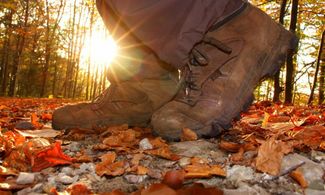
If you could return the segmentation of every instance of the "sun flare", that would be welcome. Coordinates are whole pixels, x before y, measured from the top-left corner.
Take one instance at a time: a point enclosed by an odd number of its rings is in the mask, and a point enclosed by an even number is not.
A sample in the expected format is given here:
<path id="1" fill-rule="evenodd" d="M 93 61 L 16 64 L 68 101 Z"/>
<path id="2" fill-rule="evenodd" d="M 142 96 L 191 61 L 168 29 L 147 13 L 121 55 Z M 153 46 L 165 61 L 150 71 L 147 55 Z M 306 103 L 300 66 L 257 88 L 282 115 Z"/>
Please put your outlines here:
<path id="1" fill-rule="evenodd" d="M 92 37 L 87 40 L 86 41 L 82 52 L 83 64 L 83 68 L 89 67 L 88 66 L 89 62 L 91 64 L 92 68 L 96 68 L 97 67 L 101 70 L 103 70 L 111 64 L 114 59 L 118 54 L 118 46 L 111 36 L 110 36 L 105 33 L 101 32 L 97 32 L 95 31 L 92 36 Z"/>

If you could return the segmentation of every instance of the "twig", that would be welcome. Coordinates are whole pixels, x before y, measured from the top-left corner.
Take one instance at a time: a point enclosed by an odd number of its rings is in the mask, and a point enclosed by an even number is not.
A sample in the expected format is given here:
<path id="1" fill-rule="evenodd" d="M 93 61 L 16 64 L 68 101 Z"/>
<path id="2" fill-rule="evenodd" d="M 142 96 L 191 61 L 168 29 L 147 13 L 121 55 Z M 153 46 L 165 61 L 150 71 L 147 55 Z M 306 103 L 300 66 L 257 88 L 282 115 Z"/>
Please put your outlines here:
<path id="1" fill-rule="evenodd" d="M 280 174 L 277 176 L 271 177 L 273 178 L 269 180 L 274 180 L 279 178 L 280 177 L 288 174 L 300 167 L 306 163 L 305 161 L 304 161 L 300 163 L 296 165 L 295 165 L 284 171 Z"/>

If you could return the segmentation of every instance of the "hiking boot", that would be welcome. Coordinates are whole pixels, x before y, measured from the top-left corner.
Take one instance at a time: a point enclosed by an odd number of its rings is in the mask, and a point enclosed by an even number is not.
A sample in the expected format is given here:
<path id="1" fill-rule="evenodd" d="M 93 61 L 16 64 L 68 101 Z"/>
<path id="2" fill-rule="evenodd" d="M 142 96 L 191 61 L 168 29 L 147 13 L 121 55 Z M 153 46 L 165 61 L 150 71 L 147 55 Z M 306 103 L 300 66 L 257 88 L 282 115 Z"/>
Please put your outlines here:
<path id="1" fill-rule="evenodd" d="M 152 124 L 155 132 L 159 135 L 166 139 L 173 140 L 178 140 L 183 128 L 189 128 L 195 131 L 199 137 L 214 137 L 219 135 L 222 131 L 231 127 L 231 121 L 241 113 L 250 104 L 253 99 L 253 92 L 258 83 L 264 78 L 275 74 L 285 60 L 286 54 L 289 49 L 295 49 L 298 42 L 296 36 L 275 22 L 267 15 L 257 8 L 247 3 L 245 3 L 237 12 L 212 26 L 204 41 L 195 47 L 204 52 L 209 61 L 208 65 L 200 67 L 199 63 L 191 62 L 183 70 L 184 85 L 183 89 L 174 100 L 165 105 L 155 113 L 152 118 Z M 218 47 L 210 42 L 218 43 Z"/>
<path id="2" fill-rule="evenodd" d="M 154 55 L 149 52 L 145 52 L 142 50 L 134 50 L 126 52 L 128 56 L 122 57 L 118 60 L 119 63 L 112 64 L 109 68 L 108 78 L 111 84 L 93 103 L 83 103 L 74 105 L 70 105 L 57 109 L 53 114 L 53 120 L 52 125 L 54 129 L 66 129 L 75 128 L 90 129 L 97 126 L 106 126 L 124 124 L 128 124 L 131 126 L 146 126 L 149 122 L 153 112 L 172 99 L 178 91 L 179 87 L 177 87 L 178 81 L 178 74 L 177 70 L 170 71 L 169 66 L 158 60 Z"/>

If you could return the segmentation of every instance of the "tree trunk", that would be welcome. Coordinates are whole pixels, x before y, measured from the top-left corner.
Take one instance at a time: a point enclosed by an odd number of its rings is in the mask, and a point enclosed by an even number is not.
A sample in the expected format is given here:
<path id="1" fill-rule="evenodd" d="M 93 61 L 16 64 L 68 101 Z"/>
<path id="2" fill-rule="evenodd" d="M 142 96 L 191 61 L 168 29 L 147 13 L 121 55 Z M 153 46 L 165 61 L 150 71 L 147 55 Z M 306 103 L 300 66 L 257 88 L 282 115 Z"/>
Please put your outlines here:
<path id="1" fill-rule="evenodd" d="M 294 56 L 295 50 L 289 50 L 287 56 L 286 71 L 285 98 L 285 103 L 287 103 L 291 104 L 293 99 L 292 100 L 293 94 L 293 81 L 295 72 L 294 61 Z M 292 0 L 292 9 L 291 14 L 290 29 L 294 34 L 296 31 L 297 22 L 298 12 L 298 8 L 299 0 Z"/>
<path id="2" fill-rule="evenodd" d="M 90 76 L 91 78 L 90 70 L 91 72 L 91 67 L 92 59 L 91 55 L 92 51 L 91 52 L 92 46 L 92 40 L 93 31 L 94 15 L 94 8 L 95 10 L 93 3 L 91 8 L 90 25 L 90 32 L 89 37 L 90 41 L 89 46 L 89 56 L 88 61 L 87 80 L 86 85 L 87 83 L 86 90 L 86 100 L 89 100 L 91 95 L 91 89 L 89 89 L 93 87 L 90 87 L 91 81 Z"/>
<path id="3" fill-rule="evenodd" d="M 13 68 L 11 74 L 9 90 L 8 95 L 12 97 L 14 96 L 15 92 L 16 83 L 17 77 L 18 69 L 23 51 L 24 50 L 26 34 L 27 33 L 27 29 L 29 14 L 29 0 L 27 0 L 25 1 L 26 5 L 25 10 L 25 15 L 23 27 L 23 33 L 22 35 L 18 37 L 17 44 L 17 50 L 14 56 L 13 61 Z"/>
<path id="4" fill-rule="evenodd" d="M 319 99 L 318 104 L 320 105 L 324 103 L 324 99 L 325 79 L 325 62 L 324 64 L 325 58 L 325 50 L 324 46 L 325 42 L 325 31 L 323 31 L 322 36 L 320 50 L 318 55 L 317 64 L 320 68 L 319 88 Z"/>
<path id="5" fill-rule="evenodd" d="M 4 42 L 2 55 L 1 66 L 1 90 L 0 95 L 2 96 L 6 95 L 6 92 L 8 80 L 8 66 L 10 51 L 12 32 L 12 26 L 13 12 L 11 9 L 8 15 L 8 22 L 6 26 L 6 30 L 5 32 L 6 38 Z"/>
<path id="6" fill-rule="evenodd" d="M 283 90 L 283 89 L 280 85 L 280 71 L 282 70 L 280 70 L 275 74 L 274 79 L 274 91 L 273 102 L 277 102 L 280 101 L 280 94 Z M 283 25 L 284 23 L 284 18 L 286 11 L 287 0 L 282 0 L 281 4 L 279 20 L 279 23 Z"/>

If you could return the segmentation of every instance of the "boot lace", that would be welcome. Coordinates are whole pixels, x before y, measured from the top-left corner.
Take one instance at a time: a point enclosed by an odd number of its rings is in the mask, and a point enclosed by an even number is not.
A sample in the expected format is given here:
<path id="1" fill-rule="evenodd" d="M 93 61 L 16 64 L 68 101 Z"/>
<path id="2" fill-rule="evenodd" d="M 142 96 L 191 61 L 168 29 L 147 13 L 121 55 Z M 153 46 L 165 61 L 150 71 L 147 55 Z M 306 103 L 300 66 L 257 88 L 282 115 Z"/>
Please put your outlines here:
<path id="1" fill-rule="evenodd" d="M 204 54 L 205 53 L 196 47 L 194 47 L 191 53 L 189 62 L 186 65 L 182 71 L 184 76 L 184 94 L 185 92 L 184 100 L 189 103 L 192 103 L 198 94 L 197 92 L 201 90 L 201 87 L 198 81 L 201 76 L 201 72 L 199 67 L 206 66 L 209 64 L 208 57 Z M 207 44 L 212 46 L 221 51 L 229 55 L 232 51 L 232 49 L 222 42 L 212 37 L 205 37 L 199 45 L 203 45 Z"/>

